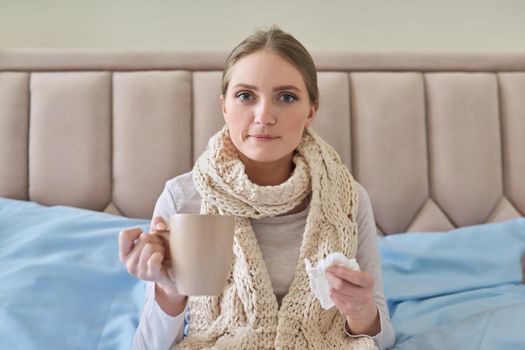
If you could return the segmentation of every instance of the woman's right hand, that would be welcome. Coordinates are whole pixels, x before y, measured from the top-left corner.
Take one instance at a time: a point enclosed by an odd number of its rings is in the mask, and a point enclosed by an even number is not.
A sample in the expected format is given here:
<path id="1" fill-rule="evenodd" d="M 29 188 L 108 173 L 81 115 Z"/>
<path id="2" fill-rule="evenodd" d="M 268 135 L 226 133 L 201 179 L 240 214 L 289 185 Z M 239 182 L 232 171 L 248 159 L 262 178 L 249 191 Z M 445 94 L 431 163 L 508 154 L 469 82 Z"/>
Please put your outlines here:
<path id="1" fill-rule="evenodd" d="M 149 233 L 145 233 L 139 228 L 132 228 L 121 231 L 119 235 L 119 258 L 126 267 L 128 272 L 141 280 L 155 282 L 155 291 L 156 297 L 160 304 L 165 301 L 178 304 L 183 301 L 185 302 L 185 297 L 178 292 L 171 269 L 171 261 L 169 245 L 169 228 L 162 217 L 158 216 L 153 219 L 153 223 Z"/>

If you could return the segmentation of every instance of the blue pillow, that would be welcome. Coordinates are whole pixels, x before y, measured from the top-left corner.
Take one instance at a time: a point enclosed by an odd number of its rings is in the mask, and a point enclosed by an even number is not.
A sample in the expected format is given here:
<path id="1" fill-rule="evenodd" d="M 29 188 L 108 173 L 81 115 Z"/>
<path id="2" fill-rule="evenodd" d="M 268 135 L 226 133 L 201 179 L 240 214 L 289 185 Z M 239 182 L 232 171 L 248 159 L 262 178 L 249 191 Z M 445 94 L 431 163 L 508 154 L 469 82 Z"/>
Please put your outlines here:
<path id="1" fill-rule="evenodd" d="M 380 247 L 385 291 L 391 316 L 397 335 L 396 345 L 392 349 L 401 350 L 424 349 L 470 349 L 481 350 L 504 349 L 525 349 L 525 338 L 522 333 L 525 322 L 525 287 L 522 283 L 521 255 L 525 253 L 525 218 L 517 218 L 506 222 L 465 227 L 447 232 L 421 233 L 408 233 L 380 238 Z"/>
<path id="2" fill-rule="evenodd" d="M 380 239 L 380 245 L 385 291 L 391 301 L 397 301 L 424 298 L 471 289 L 494 286 L 507 283 L 520 283 L 522 279 L 521 258 L 525 251 L 525 218 L 517 218 L 505 222 L 464 227 L 446 232 L 426 232 L 391 235 Z"/>
<path id="3" fill-rule="evenodd" d="M 140 226 L 145 231 L 150 221 L 139 219 L 131 219 L 103 213 L 63 206 L 46 207 L 30 202 L 0 198 L 0 349 L 129 349 L 137 325 L 144 294 L 144 284 L 128 274 L 118 258 L 118 234 L 123 228 Z"/>

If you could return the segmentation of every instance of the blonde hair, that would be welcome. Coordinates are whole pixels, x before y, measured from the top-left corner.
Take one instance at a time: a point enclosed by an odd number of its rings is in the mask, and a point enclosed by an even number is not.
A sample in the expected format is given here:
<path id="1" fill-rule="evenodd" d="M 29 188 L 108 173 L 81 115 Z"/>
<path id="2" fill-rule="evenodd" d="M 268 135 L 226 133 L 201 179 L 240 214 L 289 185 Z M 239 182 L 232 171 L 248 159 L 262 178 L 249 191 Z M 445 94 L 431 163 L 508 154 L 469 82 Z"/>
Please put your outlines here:
<path id="1" fill-rule="evenodd" d="M 243 57 L 261 50 L 268 50 L 279 55 L 294 65 L 300 72 L 304 80 L 308 94 L 311 103 L 318 103 L 318 98 L 317 71 L 311 55 L 301 43 L 291 35 L 283 31 L 276 26 L 272 26 L 269 30 L 259 30 L 246 38 L 233 49 L 226 60 L 225 66 L 222 77 L 222 95 L 226 95 L 227 90 L 230 79 L 232 67 Z"/>

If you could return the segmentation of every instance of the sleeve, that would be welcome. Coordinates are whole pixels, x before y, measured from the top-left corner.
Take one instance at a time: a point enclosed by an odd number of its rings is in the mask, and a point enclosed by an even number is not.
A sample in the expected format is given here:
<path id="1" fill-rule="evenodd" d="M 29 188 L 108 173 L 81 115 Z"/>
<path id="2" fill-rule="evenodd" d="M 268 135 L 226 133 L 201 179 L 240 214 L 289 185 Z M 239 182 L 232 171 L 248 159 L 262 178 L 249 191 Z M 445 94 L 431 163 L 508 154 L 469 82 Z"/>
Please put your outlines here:
<path id="1" fill-rule="evenodd" d="M 179 343 L 183 339 L 184 319 L 186 311 L 174 317 L 166 314 L 160 307 L 155 300 L 154 289 L 154 283 L 148 282 L 146 286 L 146 296 L 140 321 L 133 340 L 133 350 L 150 350 L 170 349 L 175 344 Z"/>
<path id="2" fill-rule="evenodd" d="M 165 313 L 158 304 L 155 299 L 155 284 L 152 282 L 146 282 L 146 290 L 144 303 L 140 320 L 133 341 L 133 350 L 140 350 L 153 349 L 157 350 L 164 349 L 169 349 L 175 344 L 181 341 L 183 336 L 184 323 L 184 319 L 186 311 L 177 316 L 173 317 Z M 166 186 L 156 203 L 153 217 L 161 215 L 167 221 L 172 213 L 176 213 L 176 207 L 175 196 Z"/>
<path id="3" fill-rule="evenodd" d="M 379 349 L 385 349 L 393 346 L 395 339 L 395 331 L 389 316 L 384 294 L 379 251 L 378 248 L 378 239 L 374 216 L 370 199 L 365 189 L 358 183 L 358 188 L 359 200 L 357 217 L 358 231 L 358 249 L 356 257 L 361 269 L 374 275 L 376 281 L 373 292 L 373 297 L 379 311 L 381 331 L 376 335 L 371 337 Z M 352 335 L 345 328 L 345 332 L 350 336 L 363 336 L 361 335 Z"/>

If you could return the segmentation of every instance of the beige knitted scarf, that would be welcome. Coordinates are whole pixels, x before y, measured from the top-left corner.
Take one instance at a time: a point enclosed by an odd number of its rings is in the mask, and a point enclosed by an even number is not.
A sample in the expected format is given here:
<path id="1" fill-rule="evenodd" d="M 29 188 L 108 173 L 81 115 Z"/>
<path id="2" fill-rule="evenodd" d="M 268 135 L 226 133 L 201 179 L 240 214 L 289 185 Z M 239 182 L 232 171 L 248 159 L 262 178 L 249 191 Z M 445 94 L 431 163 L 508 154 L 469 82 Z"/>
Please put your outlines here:
<path id="1" fill-rule="evenodd" d="M 190 315 L 189 334 L 176 348 L 185 349 L 376 349 L 373 341 L 366 337 L 348 337 L 344 332 L 345 317 L 334 307 L 324 311 L 311 291 L 304 263 L 305 258 L 315 262 L 333 252 L 340 251 L 350 258 L 354 257 L 357 249 L 357 229 L 355 221 L 357 209 L 357 192 L 353 179 L 335 151 L 310 129 L 306 129 L 293 158 L 295 167 L 288 181 L 276 186 L 258 186 L 248 179 L 245 169 L 229 136 L 229 129 L 225 127 L 209 140 L 208 147 L 198 160 L 193 170 L 193 180 L 202 198 L 201 213 L 228 215 L 235 216 L 234 259 L 226 286 L 221 296 L 207 297 L 189 297 Z M 269 275 L 249 219 L 256 219 L 284 214 L 298 206 L 311 193 L 309 212 L 294 278 L 280 308 L 273 291 Z"/>

